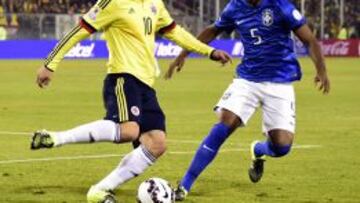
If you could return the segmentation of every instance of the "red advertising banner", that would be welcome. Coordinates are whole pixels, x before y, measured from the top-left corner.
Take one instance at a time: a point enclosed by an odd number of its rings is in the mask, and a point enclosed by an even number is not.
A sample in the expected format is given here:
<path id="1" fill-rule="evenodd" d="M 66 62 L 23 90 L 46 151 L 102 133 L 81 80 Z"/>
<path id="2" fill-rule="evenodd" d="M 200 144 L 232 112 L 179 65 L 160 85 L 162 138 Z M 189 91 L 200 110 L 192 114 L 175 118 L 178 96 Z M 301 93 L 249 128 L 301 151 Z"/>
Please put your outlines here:
<path id="1" fill-rule="evenodd" d="M 320 44 L 322 48 L 323 54 L 326 56 L 334 56 L 341 57 L 339 56 L 348 57 L 359 57 L 360 55 L 360 40 L 358 39 L 344 40 L 338 40 L 334 39 L 336 40 L 324 40 L 320 41 Z"/>

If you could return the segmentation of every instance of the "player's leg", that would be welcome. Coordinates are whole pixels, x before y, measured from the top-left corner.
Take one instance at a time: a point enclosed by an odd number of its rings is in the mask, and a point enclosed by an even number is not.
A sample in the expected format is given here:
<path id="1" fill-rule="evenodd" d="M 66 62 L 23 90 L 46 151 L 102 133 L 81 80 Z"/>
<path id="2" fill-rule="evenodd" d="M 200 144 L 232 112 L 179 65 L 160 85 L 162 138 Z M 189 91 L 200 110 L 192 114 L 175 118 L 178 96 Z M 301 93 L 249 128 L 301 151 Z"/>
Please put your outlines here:
<path id="1" fill-rule="evenodd" d="M 88 202 L 92 203 L 104 202 L 108 201 L 112 203 L 116 199 L 113 191 L 118 187 L 130 180 L 145 172 L 145 170 L 154 164 L 157 159 L 164 153 L 166 149 L 165 142 L 165 132 L 158 130 L 153 130 L 155 131 L 148 132 L 141 135 L 140 146 L 136 148 L 131 152 L 126 155 L 121 161 L 117 167 L 108 175 L 103 179 L 95 185 L 90 188 L 87 195 Z"/>
<path id="2" fill-rule="evenodd" d="M 254 153 L 256 157 L 268 156 L 276 158 L 282 157 L 288 154 L 290 151 L 293 141 L 294 135 L 293 133 L 286 130 L 278 129 L 274 129 L 268 132 L 268 139 L 265 141 L 261 142 L 257 142 L 254 146 Z"/>
<path id="3" fill-rule="evenodd" d="M 208 165 L 212 162 L 221 146 L 235 129 L 240 126 L 245 125 L 259 104 L 257 99 L 252 92 L 248 82 L 243 80 L 235 80 L 226 91 L 217 106 L 220 110 L 220 116 L 219 123 L 215 124 L 208 135 L 203 141 L 196 153 L 189 168 L 181 181 L 179 187 L 176 191 L 176 199 L 180 201 L 184 200 L 187 194 L 190 190 L 193 184 L 197 178 Z"/>
<path id="4" fill-rule="evenodd" d="M 165 138 L 166 140 L 165 132 L 160 130 L 154 130 L 142 134 L 140 140 L 140 146 L 135 149 L 124 157 L 121 161 L 119 165 L 106 177 L 94 186 L 93 187 L 94 189 L 104 191 L 109 191 L 114 190 L 121 185 L 135 177 L 141 174 L 149 167 L 154 164 L 157 159 L 166 151 L 166 145 Z"/>
<path id="5" fill-rule="evenodd" d="M 256 183 L 261 180 L 264 170 L 265 156 L 277 158 L 285 156 L 290 152 L 294 137 L 295 127 L 295 104 L 293 86 L 286 84 L 269 84 L 273 87 L 269 88 L 272 91 L 265 93 L 263 101 L 263 127 L 264 133 L 268 138 L 264 141 L 254 141 L 251 146 L 252 162 L 249 171 L 249 176 L 252 182 Z"/>
<path id="6" fill-rule="evenodd" d="M 264 164 L 266 156 L 275 158 L 279 158 L 285 156 L 290 152 L 294 136 L 294 134 L 286 130 L 275 129 L 268 132 L 268 138 L 264 141 L 254 141 L 251 146 L 252 161 L 251 165 L 249 169 L 249 177 L 252 182 L 256 183 L 260 181 L 263 175 L 264 171 Z"/>
<path id="7" fill-rule="evenodd" d="M 108 142 L 121 143 L 135 140 L 139 134 L 139 126 L 137 122 L 128 122 L 131 118 L 127 105 L 127 99 L 134 103 L 138 103 L 137 87 L 135 85 L 125 84 L 125 79 L 120 78 L 113 75 L 108 75 L 104 82 L 103 96 L 105 105 L 107 112 L 106 116 L 104 120 L 100 120 L 76 127 L 72 129 L 64 131 L 56 132 L 41 131 L 35 132 L 31 145 L 31 149 L 49 148 L 74 143 Z M 125 91 L 132 92 L 126 95 Z M 126 83 L 132 83 L 131 81 Z M 123 123 L 120 126 L 119 123 Z"/>
<path id="8" fill-rule="evenodd" d="M 138 124 L 134 122 L 130 122 L 124 123 L 120 125 L 110 120 L 100 120 L 85 124 L 66 131 L 54 132 L 42 131 L 38 131 L 34 133 L 33 139 L 31 147 L 33 149 L 47 148 L 58 147 L 66 144 L 79 143 L 109 142 L 117 143 L 121 143 L 128 142 L 134 140 L 138 137 L 139 133 L 139 128 Z"/>
<path id="9" fill-rule="evenodd" d="M 189 168 L 181 181 L 175 198 L 179 201 L 183 200 L 200 174 L 204 171 L 207 166 L 213 161 L 222 145 L 236 128 L 242 125 L 242 121 L 238 116 L 231 112 L 227 110 L 221 110 L 219 122 L 213 126 L 209 133 L 202 142 L 197 150 Z"/>
<path id="10" fill-rule="evenodd" d="M 140 84 L 137 82 L 141 95 L 141 108 L 135 105 L 130 105 L 129 111 L 139 119 L 141 138 L 140 136 L 139 145 L 134 150 L 125 156 L 117 167 L 106 177 L 97 184 L 92 187 L 89 192 L 90 194 L 94 191 L 106 191 L 113 190 L 128 181 L 144 172 L 149 167 L 154 164 L 157 159 L 165 152 L 166 148 L 165 121 L 165 117 L 157 100 L 155 91 L 144 84 Z"/>

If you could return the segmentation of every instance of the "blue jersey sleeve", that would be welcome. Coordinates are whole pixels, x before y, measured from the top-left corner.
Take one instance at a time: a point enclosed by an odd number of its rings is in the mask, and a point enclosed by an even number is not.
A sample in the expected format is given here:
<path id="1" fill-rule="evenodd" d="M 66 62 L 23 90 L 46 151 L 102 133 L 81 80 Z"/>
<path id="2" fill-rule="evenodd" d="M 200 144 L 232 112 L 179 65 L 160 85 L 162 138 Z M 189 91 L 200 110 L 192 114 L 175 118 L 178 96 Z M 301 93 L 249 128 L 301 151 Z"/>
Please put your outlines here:
<path id="1" fill-rule="evenodd" d="M 306 24 L 306 20 L 305 18 L 296 7 L 287 0 L 283 0 L 281 5 L 285 20 L 286 25 L 292 30 L 295 30 Z"/>
<path id="2" fill-rule="evenodd" d="M 232 17 L 232 1 L 228 3 L 224 9 L 220 17 L 215 23 L 215 27 L 219 29 L 230 33 L 231 32 L 235 29 L 236 25 L 235 26 L 235 21 Z"/>

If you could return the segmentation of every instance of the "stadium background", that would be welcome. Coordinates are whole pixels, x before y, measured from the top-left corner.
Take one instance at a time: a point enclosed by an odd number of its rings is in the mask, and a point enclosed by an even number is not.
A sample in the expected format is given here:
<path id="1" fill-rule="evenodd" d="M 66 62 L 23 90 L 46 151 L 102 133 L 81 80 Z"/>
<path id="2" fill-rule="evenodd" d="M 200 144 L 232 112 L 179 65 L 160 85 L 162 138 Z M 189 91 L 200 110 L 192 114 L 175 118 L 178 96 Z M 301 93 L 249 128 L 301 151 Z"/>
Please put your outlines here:
<path id="1" fill-rule="evenodd" d="M 8 40 L 8 42 L 0 42 L 0 48 L 8 51 L 4 52 L 0 52 L 0 59 L 6 59 L 8 58 L 19 59 L 29 58 L 34 59 L 45 58 L 47 54 L 60 38 L 65 35 L 67 31 L 77 24 L 81 16 L 96 2 L 92 0 L 56 0 L 52 1 L 46 0 L 0 0 L 0 40 Z M 318 38 L 322 40 L 323 49 L 325 56 L 360 56 L 359 42 L 358 39 L 360 35 L 360 4 L 355 0 L 324 0 L 320 1 L 308 0 L 292 0 L 306 16 L 309 24 Z M 227 1 L 223 0 L 210 0 L 212 1 L 198 0 L 193 1 L 185 0 L 178 1 L 172 0 L 165 0 L 167 5 L 177 23 L 180 24 L 193 33 L 199 33 L 201 29 L 210 24 L 217 18 Z M 105 43 L 101 39 L 101 33 L 97 33 L 90 38 L 91 42 L 87 41 L 76 46 L 67 56 L 69 58 L 106 58 L 108 54 Z M 240 37 L 235 32 L 222 35 L 214 46 L 226 50 L 235 57 L 242 56 L 243 50 L 241 43 L 237 39 Z M 173 44 L 163 40 L 158 37 L 156 56 L 160 58 L 174 57 L 182 50 Z M 298 40 L 294 45 L 299 56 L 307 55 L 307 51 Z M 43 48 L 30 51 L 35 46 Z M 19 39 L 27 41 L 19 43 Z M 346 41 L 336 41 L 337 38 Z M 36 40 L 43 40 L 41 44 Z"/>
<path id="2" fill-rule="evenodd" d="M 7 38 L 12 39 L 52 39 L 61 37 L 68 28 L 74 25 L 72 16 L 85 13 L 97 0 L 0 0 L 0 26 L 7 28 Z M 360 5 L 357 0 L 292 0 L 307 17 L 309 23 L 316 33 L 317 37 L 324 39 L 331 38 L 337 38 L 342 28 L 347 28 L 347 38 L 357 38 L 360 34 L 360 18 L 359 20 Z M 176 21 L 194 33 L 196 33 L 205 26 L 213 22 L 219 14 L 220 10 L 225 6 L 227 0 L 165 0 L 166 3 Z"/>
<path id="3" fill-rule="evenodd" d="M 76 46 L 66 57 L 74 60 L 64 60 L 51 85 L 46 91 L 39 90 L 34 83 L 36 70 L 41 66 L 46 55 L 61 37 L 77 23 L 81 14 L 89 9 L 95 1 L 85 0 L 0 0 L 0 175 L 0 202 L 20 203 L 25 202 L 84 202 L 86 192 L 89 186 L 100 179 L 117 165 L 121 156 L 130 150 L 132 146 L 107 144 L 71 146 L 48 151 L 29 152 L 29 136 L 33 130 L 42 128 L 62 130 L 103 117 L 101 89 L 107 54 L 105 44 L 101 39 L 101 33 Z M 261 112 L 257 113 L 246 129 L 239 130 L 225 145 L 217 160 L 199 179 L 188 202 L 221 202 L 228 203 L 289 202 L 304 203 L 331 202 L 358 203 L 360 198 L 359 144 L 360 124 L 360 91 L 356 88 L 360 78 L 360 46 L 359 42 L 360 4 L 358 0 L 304 0 L 294 2 L 305 15 L 321 43 L 332 83 L 332 92 L 326 98 L 314 89 L 313 82 L 314 69 L 305 49 L 299 42 L 294 43 L 304 72 L 303 82 L 295 84 L 297 95 L 297 131 L 296 144 L 291 155 L 281 160 L 268 160 L 264 181 L 256 185 L 250 183 L 247 177 L 247 169 L 249 161 L 248 147 L 252 140 L 261 138 Z M 235 65 L 241 59 L 235 59 L 234 64 L 224 69 L 206 59 L 196 58 L 188 61 L 183 72 L 172 81 L 159 80 L 156 87 L 162 105 L 167 115 L 169 140 L 169 151 L 158 163 L 142 176 L 128 183 L 117 192 L 120 202 L 134 202 L 137 185 L 148 177 L 159 176 L 175 183 L 186 169 L 199 143 L 216 119 L 210 110 L 232 79 Z M 197 33 L 205 26 L 214 21 L 227 1 L 221 0 L 167 0 L 166 4 L 176 21 L 192 32 Z M 236 33 L 219 37 L 215 45 L 228 51 L 234 56 L 241 56 L 242 48 Z M 157 58 L 172 58 L 179 52 L 179 48 L 158 37 Z M 159 64 L 165 71 L 172 59 L 160 59 Z M 78 60 L 90 58 L 95 60 Z"/>

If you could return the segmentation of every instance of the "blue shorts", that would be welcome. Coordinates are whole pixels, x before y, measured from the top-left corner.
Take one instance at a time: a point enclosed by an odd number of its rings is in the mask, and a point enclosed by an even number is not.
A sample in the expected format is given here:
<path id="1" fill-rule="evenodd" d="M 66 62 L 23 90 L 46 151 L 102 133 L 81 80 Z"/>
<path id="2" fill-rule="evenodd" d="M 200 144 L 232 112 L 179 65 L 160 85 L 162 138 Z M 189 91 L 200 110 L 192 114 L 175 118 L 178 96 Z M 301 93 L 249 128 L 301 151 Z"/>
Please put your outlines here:
<path id="1" fill-rule="evenodd" d="M 140 127 L 140 134 L 153 130 L 159 130 L 166 131 L 165 122 L 165 116 L 158 102 L 155 90 L 139 80 L 135 77 L 129 74 L 108 74 L 104 81 L 103 96 L 104 103 L 106 110 L 106 115 L 104 119 L 113 121 L 117 123 L 122 123 L 132 121 L 138 123 Z"/>

